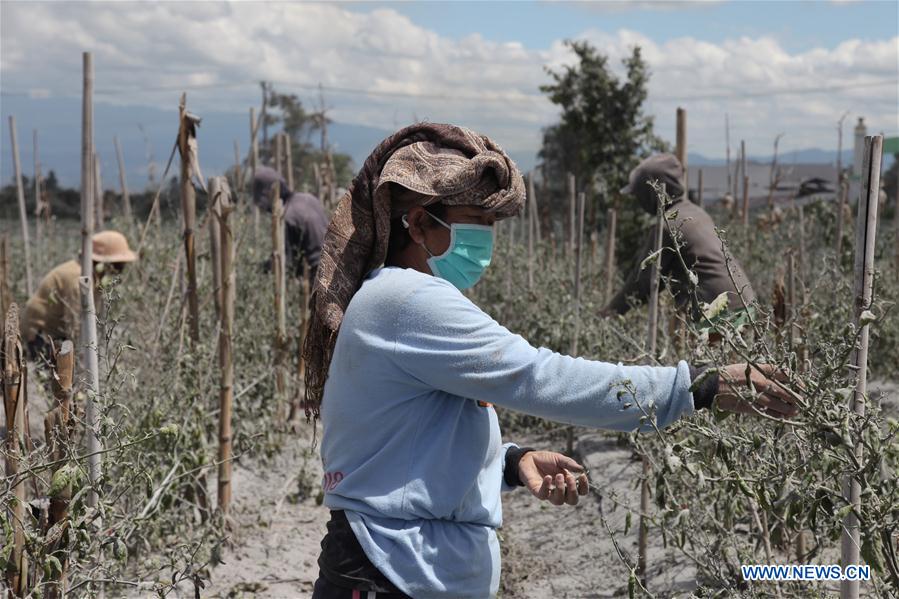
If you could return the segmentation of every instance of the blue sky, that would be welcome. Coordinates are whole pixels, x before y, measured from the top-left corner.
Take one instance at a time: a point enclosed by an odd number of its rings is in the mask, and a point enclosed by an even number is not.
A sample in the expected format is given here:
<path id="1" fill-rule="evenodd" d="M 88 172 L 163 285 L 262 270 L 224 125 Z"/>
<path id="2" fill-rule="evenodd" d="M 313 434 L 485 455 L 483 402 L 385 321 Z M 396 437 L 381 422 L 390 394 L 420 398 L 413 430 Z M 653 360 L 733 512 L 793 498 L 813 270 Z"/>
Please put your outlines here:
<path id="1" fill-rule="evenodd" d="M 876 39 L 895 36 L 899 27 L 899 2 L 887 0 L 879 1 L 836 2 L 813 0 L 749 0 L 725 2 L 683 2 L 647 3 L 633 8 L 625 2 L 476 2 L 470 1 L 442 2 L 433 1 L 352 3 L 353 10 L 364 12 L 388 7 L 407 16 L 417 24 L 449 37 L 461 38 L 474 33 L 498 42 L 520 42 L 527 48 L 535 49 L 547 47 L 555 40 L 575 36 L 588 27 L 610 32 L 625 28 L 642 33 L 661 43 L 682 36 L 694 36 L 714 43 L 738 36 L 773 36 L 789 51 L 801 51 L 820 46 L 832 47 L 863 32 L 865 36 Z"/>

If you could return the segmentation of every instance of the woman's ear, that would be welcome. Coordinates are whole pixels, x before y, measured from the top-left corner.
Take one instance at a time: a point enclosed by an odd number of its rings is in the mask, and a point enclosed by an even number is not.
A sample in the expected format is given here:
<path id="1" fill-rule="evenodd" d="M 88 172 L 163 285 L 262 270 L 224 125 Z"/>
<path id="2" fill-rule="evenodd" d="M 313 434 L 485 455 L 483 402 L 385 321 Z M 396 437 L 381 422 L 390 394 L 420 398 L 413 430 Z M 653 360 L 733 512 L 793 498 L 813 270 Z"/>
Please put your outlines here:
<path id="1" fill-rule="evenodd" d="M 404 217 L 404 223 L 407 227 L 411 239 L 417 244 L 422 244 L 424 241 L 424 232 L 425 220 L 428 216 L 425 210 L 420 206 L 413 206 Z"/>

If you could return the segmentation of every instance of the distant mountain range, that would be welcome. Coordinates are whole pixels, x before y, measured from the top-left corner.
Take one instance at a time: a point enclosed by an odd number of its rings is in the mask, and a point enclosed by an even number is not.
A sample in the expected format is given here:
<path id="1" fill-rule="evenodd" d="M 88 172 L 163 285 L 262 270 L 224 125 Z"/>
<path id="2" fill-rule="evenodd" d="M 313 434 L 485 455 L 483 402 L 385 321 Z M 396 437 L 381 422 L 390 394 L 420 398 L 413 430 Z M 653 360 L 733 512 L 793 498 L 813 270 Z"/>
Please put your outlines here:
<path id="1" fill-rule="evenodd" d="M 62 185 L 75 187 L 80 183 L 81 98 L 34 99 L 16 96 L 3 96 L 2 103 L 3 131 L 0 137 L 0 180 L 5 184 L 12 180 L 13 173 L 7 115 L 16 115 L 20 157 L 24 176 L 33 174 L 32 131 L 38 128 L 38 143 L 43 174 L 53 170 Z M 167 110 L 145 107 L 125 106 L 96 102 L 94 106 L 95 143 L 101 163 L 101 174 L 105 187 L 118 188 L 118 172 L 112 137 L 118 136 L 123 152 L 130 187 L 138 191 L 147 185 L 148 161 L 150 155 L 156 164 L 157 178 L 161 175 L 173 145 L 177 127 L 177 107 Z M 249 114 L 218 112 L 201 112 L 202 121 L 199 132 L 201 165 L 205 176 L 219 174 L 234 164 L 234 140 L 238 141 L 240 152 L 246 156 L 249 132 Z M 328 129 L 329 139 L 335 150 L 349 154 L 358 169 L 374 147 L 392 131 L 388 129 L 334 122 Z M 778 159 L 783 163 L 835 163 L 836 152 L 814 148 L 783 153 Z M 524 172 L 535 166 L 537 147 L 531 152 L 509 153 Z M 712 158 L 690 153 L 687 160 L 691 167 L 726 164 L 724 158 Z M 843 164 L 852 164 L 852 148 L 843 151 Z M 770 162 L 770 156 L 750 155 L 750 161 Z"/>

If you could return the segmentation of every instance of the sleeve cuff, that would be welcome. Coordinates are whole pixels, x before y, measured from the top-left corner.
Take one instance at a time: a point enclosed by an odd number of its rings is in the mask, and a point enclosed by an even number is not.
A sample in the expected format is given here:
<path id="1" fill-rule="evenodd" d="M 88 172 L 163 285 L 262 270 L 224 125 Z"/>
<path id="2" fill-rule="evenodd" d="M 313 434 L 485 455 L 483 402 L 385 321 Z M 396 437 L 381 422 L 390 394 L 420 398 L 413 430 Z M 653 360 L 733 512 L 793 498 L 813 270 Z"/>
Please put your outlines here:
<path id="1" fill-rule="evenodd" d="M 711 368 L 707 366 L 699 367 L 689 365 L 691 384 L 690 389 L 693 395 L 694 408 L 697 410 L 711 408 L 713 401 L 719 390 L 719 375 L 717 369 Z"/>
<path id="2" fill-rule="evenodd" d="M 512 487 L 519 487 L 524 485 L 519 476 L 519 463 L 523 455 L 528 452 L 535 450 L 529 447 L 520 447 L 512 445 L 508 448 L 505 455 L 505 461 L 503 477 L 507 486 Z"/>

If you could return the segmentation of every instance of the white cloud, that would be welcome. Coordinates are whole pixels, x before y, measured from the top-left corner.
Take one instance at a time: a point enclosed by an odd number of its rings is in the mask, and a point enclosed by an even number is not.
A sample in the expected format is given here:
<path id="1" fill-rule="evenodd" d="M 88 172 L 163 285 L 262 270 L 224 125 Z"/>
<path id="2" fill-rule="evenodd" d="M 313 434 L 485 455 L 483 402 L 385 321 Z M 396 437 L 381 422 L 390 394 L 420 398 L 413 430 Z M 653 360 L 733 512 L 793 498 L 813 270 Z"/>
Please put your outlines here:
<path id="1" fill-rule="evenodd" d="M 561 40 L 536 51 L 516 42 L 495 43 L 477 34 L 454 40 L 419 26 L 392 8 L 359 13 L 339 4 L 281 3 L 3 3 L 0 67 L 4 92 L 78 96 L 81 84 L 81 50 L 94 52 L 97 100 L 174 107 L 182 87 L 189 87 L 189 107 L 202 116 L 204 110 L 228 110 L 245 115 L 248 106 L 259 104 L 258 80 L 272 80 L 276 89 L 296 92 L 305 100 L 314 99 L 318 83 L 345 91 L 326 92 L 335 120 L 390 128 L 408 123 L 414 117 L 456 122 L 487 131 L 511 152 L 533 149 L 539 144 L 540 127 L 552 122 L 557 111 L 537 90 L 548 81 L 543 65 L 559 66 L 573 59 Z M 835 47 L 791 53 L 772 38 L 734 38 L 718 44 L 687 36 L 662 43 L 632 31 L 605 32 L 590 30 L 583 32 L 617 67 L 634 45 L 640 45 L 652 71 L 648 109 L 656 115 L 660 135 L 673 138 L 675 105 L 689 108 L 691 151 L 722 155 L 724 112 L 730 112 L 734 140 L 744 136 L 751 146 L 768 145 L 778 131 L 786 131 L 785 147 L 832 146 L 836 119 L 848 109 L 888 132 L 898 130 L 896 86 L 833 90 L 827 93 L 759 96 L 773 91 L 809 89 L 897 78 L 899 39 L 881 40 L 850 39 Z"/>

